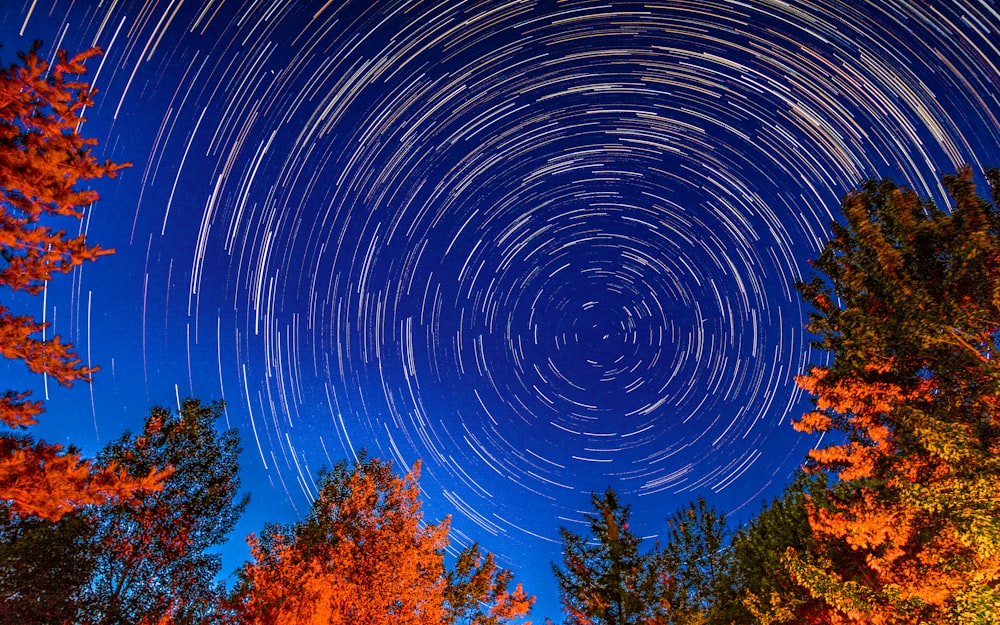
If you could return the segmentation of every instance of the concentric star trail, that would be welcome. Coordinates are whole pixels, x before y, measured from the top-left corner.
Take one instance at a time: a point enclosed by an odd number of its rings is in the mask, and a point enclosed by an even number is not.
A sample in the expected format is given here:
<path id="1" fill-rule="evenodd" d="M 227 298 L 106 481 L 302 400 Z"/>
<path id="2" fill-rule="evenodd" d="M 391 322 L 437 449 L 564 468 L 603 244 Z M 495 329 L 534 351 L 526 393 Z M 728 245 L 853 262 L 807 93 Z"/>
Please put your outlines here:
<path id="1" fill-rule="evenodd" d="M 402 1 L 354 2 L 123 0 L 109 3 L 23 3 L 0 7 L 6 55 L 42 38 L 47 50 L 101 45 L 107 53 L 88 69 L 101 93 L 85 127 L 109 158 L 134 161 L 134 169 L 99 189 L 104 197 L 86 221 L 89 235 L 119 252 L 78 275 L 73 287 L 51 287 L 47 306 L 64 310 L 57 325 L 105 369 L 93 383 L 95 418 L 107 432 L 135 424 L 147 406 L 187 394 L 227 400 L 229 421 L 243 432 L 248 487 L 263 492 L 256 515 L 263 518 L 277 497 L 302 514 L 315 491 L 314 472 L 362 447 L 407 467 L 420 458 L 428 515 L 451 514 L 456 542 L 480 541 L 523 575 L 544 578 L 557 555 L 557 527 L 580 522 L 590 493 L 613 485 L 633 506 L 650 534 L 673 508 L 702 493 L 725 509 L 752 509 L 786 482 L 812 442 L 791 432 L 788 421 L 804 408 L 793 378 L 815 361 L 795 287 L 822 246 L 842 195 L 868 177 L 891 177 L 944 204 L 939 177 L 966 162 L 978 170 L 1000 163 L 1000 14 L 993 0 L 903 1 L 674 0 L 670 2 Z M 539 604 L 556 617 L 550 596 Z"/>

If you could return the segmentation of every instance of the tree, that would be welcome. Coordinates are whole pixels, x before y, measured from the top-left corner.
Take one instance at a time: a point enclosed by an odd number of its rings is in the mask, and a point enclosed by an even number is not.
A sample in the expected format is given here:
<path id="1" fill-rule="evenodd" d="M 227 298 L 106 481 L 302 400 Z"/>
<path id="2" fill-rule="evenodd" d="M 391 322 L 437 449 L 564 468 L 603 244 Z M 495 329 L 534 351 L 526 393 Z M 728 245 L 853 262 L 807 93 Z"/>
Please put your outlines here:
<path id="1" fill-rule="evenodd" d="M 56 522 L 38 518 L 23 518 L 13 512 L 8 505 L 0 505 L 0 625 L 58 625 L 75 620 L 80 592 L 90 578 L 95 562 L 92 540 L 94 532 L 92 526 L 82 514 L 75 512 L 66 515 Z"/>
<path id="2" fill-rule="evenodd" d="M 88 244 L 84 235 L 71 237 L 55 224 L 81 219 L 87 206 L 99 199 L 95 191 L 77 188 L 79 183 L 104 176 L 113 177 L 125 165 L 98 161 L 89 150 L 97 141 L 83 137 L 79 131 L 84 108 L 92 103 L 93 90 L 77 77 L 85 72 L 84 61 L 101 52 L 97 47 L 70 58 L 61 50 L 52 66 L 37 56 L 38 43 L 26 54 L 19 55 L 20 61 L 0 70 L 0 286 L 36 295 L 56 273 L 67 273 L 83 263 L 114 251 Z M 55 520 L 72 509 L 156 487 L 158 473 L 127 479 L 112 466 L 97 470 L 92 463 L 58 445 L 37 441 L 20 431 L 35 423 L 43 410 L 41 402 L 30 399 L 30 392 L 9 390 L 0 395 L 0 422 L 14 431 L 0 434 L 0 500 L 10 501 L 14 513 Z M 0 356 L 24 362 L 30 371 L 46 374 L 67 387 L 80 380 L 87 381 L 96 369 L 82 365 L 72 347 L 56 335 L 45 339 L 43 332 L 49 325 L 0 305 Z"/>
<path id="3" fill-rule="evenodd" d="M 563 567 L 552 565 L 559 588 L 567 625 L 649 625 L 665 622 L 671 606 L 667 602 L 668 590 L 677 581 L 663 566 L 664 561 L 657 545 L 645 552 L 640 552 L 641 539 L 629 530 L 630 507 L 619 503 L 616 493 L 610 487 L 603 496 L 592 495 L 593 514 L 586 514 L 594 544 L 589 538 L 574 533 L 565 528 L 560 529 L 563 547 Z"/>
<path id="4" fill-rule="evenodd" d="M 247 504 L 249 496 L 238 497 L 240 440 L 235 428 L 219 434 L 216 427 L 224 405 L 220 402 L 204 405 L 197 399 L 186 399 L 177 413 L 158 406 L 150 410 L 140 436 L 127 432 L 103 449 L 97 457 L 102 466 L 119 466 L 133 476 L 146 475 L 156 466 L 172 467 L 160 491 L 149 494 L 139 502 L 113 503 L 87 510 L 96 531 L 94 542 L 95 568 L 81 603 L 80 622 L 98 624 L 167 622 L 181 624 L 202 622 L 215 611 L 224 594 L 214 579 L 221 568 L 221 556 L 207 551 L 224 542 Z"/>
<path id="5" fill-rule="evenodd" d="M 995 623 L 1000 613 L 1000 423 L 1000 209 L 1000 171 L 987 171 L 993 202 L 978 197 L 970 168 L 942 179 L 955 204 L 949 213 L 888 181 L 869 182 L 843 200 L 845 224 L 834 224 L 834 234 L 813 266 L 822 274 L 799 288 L 814 309 L 808 329 L 819 337 L 815 345 L 831 354 L 830 366 L 814 368 L 798 382 L 814 396 L 816 409 L 795 423 L 800 431 L 841 431 L 845 440 L 810 452 L 811 469 L 833 473 L 841 481 L 829 492 L 828 506 L 806 503 L 815 540 L 812 550 L 790 550 L 785 561 L 796 579 L 827 605 L 826 623 Z"/>
<path id="6" fill-rule="evenodd" d="M 726 594 L 726 601 L 719 602 L 722 609 L 718 622 L 734 625 L 823 625 L 825 613 L 822 602 L 812 597 L 806 589 L 797 583 L 783 565 L 782 559 L 789 547 L 800 552 L 811 550 L 812 534 L 806 505 L 807 497 L 817 506 L 822 502 L 827 483 L 824 475 L 812 476 L 801 472 L 781 495 L 763 507 L 758 514 L 735 533 L 727 548 L 728 564 L 724 588 L 717 590 L 717 594 Z"/>
<path id="7" fill-rule="evenodd" d="M 723 611 L 720 582 L 728 573 L 726 545 L 729 532 L 724 514 L 710 508 L 703 496 L 683 507 L 666 518 L 668 529 L 662 551 L 662 569 L 669 572 L 673 582 L 667 586 L 668 620 L 673 625 L 686 625 L 698 623 L 725 622 L 716 620 L 717 613 Z"/>
<path id="8" fill-rule="evenodd" d="M 460 552 L 453 569 L 446 571 L 443 593 L 443 603 L 446 615 L 444 622 L 451 624 L 486 625 L 500 625 L 511 622 L 529 613 L 534 598 L 526 595 L 518 583 L 512 593 L 507 588 L 513 580 L 513 573 L 497 565 L 492 553 L 482 553 L 478 544 L 474 544 Z"/>
<path id="9" fill-rule="evenodd" d="M 447 544 L 448 520 L 435 524 L 423 524 L 418 488 L 419 462 L 405 478 L 394 475 L 391 464 L 363 457 L 355 463 L 339 462 L 331 472 L 321 475 L 319 494 L 305 520 L 289 526 L 267 525 L 259 538 L 252 535 L 249 539 L 253 560 L 244 566 L 232 599 L 236 622 L 264 625 L 297 624 L 439 625 L 444 623 L 499 624 L 526 615 L 533 601 L 518 585 L 511 593 L 505 589 L 511 574 L 497 569 L 491 555 L 481 562 L 477 545 L 461 553 L 456 571 L 446 571 L 443 551 Z"/>

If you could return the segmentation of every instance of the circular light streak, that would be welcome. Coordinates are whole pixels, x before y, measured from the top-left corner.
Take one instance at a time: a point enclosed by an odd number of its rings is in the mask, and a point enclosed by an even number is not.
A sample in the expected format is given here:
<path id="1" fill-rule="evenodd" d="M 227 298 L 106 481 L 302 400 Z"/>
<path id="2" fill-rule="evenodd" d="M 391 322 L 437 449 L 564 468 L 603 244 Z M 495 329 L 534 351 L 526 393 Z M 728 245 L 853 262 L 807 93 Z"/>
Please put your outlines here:
<path id="1" fill-rule="evenodd" d="M 537 547 L 551 560 L 557 525 L 578 521 L 588 493 L 612 485 L 656 521 L 686 499 L 707 491 L 735 508 L 784 483 L 811 443 L 790 432 L 789 421 L 803 406 L 793 378 L 813 361 L 794 284 L 821 246 L 841 196 L 865 178 L 889 176 L 943 203 L 938 177 L 967 162 L 978 168 L 1000 162 L 998 12 L 991 2 L 706 1 L 636 2 L 558 1 L 211 2 L 200 6 L 154 0 L 67 8 L 65 17 L 5 9 L 3 24 L 58 24 L 59 46 L 82 36 L 108 50 L 95 79 L 103 92 L 90 120 L 114 156 L 137 164 L 103 201 L 133 211 L 124 218 L 99 205 L 89 226 L 98 241 L 118 236 L 120 265 L 89 270 L 71 300 L 79 310 L 84 287 L 97 296 L 98 357 L 116 362 L 115 394 L 138 371 L 147 389 L 169 383 L 195 395 L 224 396 L 256 459 L 250 468 L 280 485 L 297 508 L 314 492 L 313 472 L 360 447 L 407 465 L 421 458 L 427 507 L 435 515 L 450 513 L 459 543 L 491 536 Z M 121 348 L 123 333 L 141 350 Z"/>

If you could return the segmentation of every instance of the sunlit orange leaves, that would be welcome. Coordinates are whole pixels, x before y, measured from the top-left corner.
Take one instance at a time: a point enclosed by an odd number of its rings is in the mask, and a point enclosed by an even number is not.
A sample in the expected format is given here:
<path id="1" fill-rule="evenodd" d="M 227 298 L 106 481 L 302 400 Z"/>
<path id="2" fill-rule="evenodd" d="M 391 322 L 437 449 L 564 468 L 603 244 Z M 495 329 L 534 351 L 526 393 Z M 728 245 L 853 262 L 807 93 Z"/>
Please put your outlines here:
<path id="1" fill-rule="evenodd" d="M 132 478 L 114 466 L 102 468 L 96 467 L 93 461 L 82 459 L 78 454 L 66 453 L 62 446 L 41 442 L 32 442 L 13 437 L 0 437 L 0 497 L 10 500 L 13 511 L 23 516 L 36 516 L 55 521 L 71 510 L 90 504 L 99 504 L 116 499 L 127 499 L 159 488 L 163 473 L 153 472 L 144 477 Z"/>
<path id="2" fill-rule="evenodd" d="M 801 419 L 792 422 L 795 429 L 803 432 L 828 431 L 834 428 L 847 432 L 850 441 L 843 444 L 814 449 L 808 453 L 814 468 L 837 472 L 839 479 L 852 480 L 872 476 L 879 461 L 897 452 L 890 416 L 895 407 L 913 398 L 912 394 L 906 394 L 897 385 L 856 377 L 847 379 L 842 377 L 831 383 L 827 379 L 828 369 L 816 367 L 809 374 L 796 378 L 800 387 L 813 394 L 815 404 L 818 410 L 808 412 Z"/>
<path id="3" fill-rule="evenodd" d="M 61 50 L 55 64 L 51 65 L 37 55 L 35 49 L 21 56 L 21 62 L 0 70 L 0 209 L 0 244 L 6 264 L 0 272 L 0 283 L 14 289 L 37 293 L 54 272 L 67 272 L 78 265 L 112 251 L 86 243 L 84 236 L 68 237 L 65 231 L 40 222 L 44 216 L 81 218 L 86 207 L 99 198 L 93 190 L 76 187 L 80 182 L 115 174 L 126 165 L 98 161 L 89 150 L 97 141 L 84 137 L 78 130 L 84 108 L 92 103 L 93 92 L 87 83 L 72 78 L 85 73 L 84 60 L 101 53 L 97 47 L 70 58 Z"/>

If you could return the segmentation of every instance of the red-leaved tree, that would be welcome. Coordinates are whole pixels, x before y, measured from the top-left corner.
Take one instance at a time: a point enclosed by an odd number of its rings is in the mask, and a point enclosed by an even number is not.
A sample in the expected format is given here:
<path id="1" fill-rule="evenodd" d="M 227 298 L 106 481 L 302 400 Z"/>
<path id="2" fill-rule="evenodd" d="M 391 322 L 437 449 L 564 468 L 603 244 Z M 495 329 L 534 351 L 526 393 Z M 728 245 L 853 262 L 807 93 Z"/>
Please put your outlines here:
<path id="1" fill-rule="evenodd" d="M 85 72 L 84 60 L 101 53 L 96 47 L 70 58 L 61 50 L 52 65 L 39 57 L 37 42 L 28 53 L 19 55 L 20 62 L 0 69 L 0 286 L 38 295 L 55 273 L 67 273 L 83 263 L 114 251 L 88 244 L 84 235 L 71 236 L 57 224 L 81 220 L 86 207 L 98 199 L 97 192 L 79 186 L 82 182 L 106 176 L 111 177 L 128 164 L 99 162 L 90 150 L 97 140 L 81 136 L 79 129 L 94 91 L 79 76 Z M 0 498 L 9 502 L 14 513 L 55 520 L 74 508 L 156 488 L 161 475 L 156 471 L 142 478 L 130 478 L 113 466 L 98 470 L 92 462 L 57 445 L 35 440 L 22 430 L 36 423 L 43 410 L 41 402 L 30 398 L 30 391 L 9 390 L 0 395 L 0 420 L 10 431 L 0 434 Z M 47 375 L 67 387 L 78 381 L 88 381 L 95 368 L 84 366 L 73 349 L 57 335 L 46 338 L 43 332 L 48 324 L 0 305 L 0 356 L 24 362 L 30 371 Z"/>
<path id="2" fill-rule="evenodd" d="M 992 202 L 977 195 L 971 169 L 943 179 L 955 204 L 948 213 L 891 182 L 871 183 L 844 199 L 845 224 L 837 226 L 814 267 L 826 275 L 800 287 L 814 311 L 809 328 L 832 357 L 830 366 L 816 367 L 798 381 L 813 396 L 817 408 L 795 423 L 802 432 L 838 431 L 844 439 L 811 451 L 811 467 L 837 476 L 825 504 L 808 503 L 813 548 L 802 554 L 790 549 L 785 562 L 798 581 L 828 606 L 824 621 L 833 625 L 915 625 L 929 623 L 984 625 L 1000 620 L 1000 358 L 1000 171 L 986 172 L 992 188 Z"/>
<path id="3" fill-rule="evenodd" d="M 461 553 L 454 570 L 446 570 L 443 551 L 448 543 L 448 520 L 435 524 L 423 523 L 417 483 L 419 463 L 404 477 L 394 475 L 391 463 L 364 459 L 351 466 L 343 461 L 322 478 L 319 494 L 307 519 L 291 526 L 268 525 L 260 537 L 251 535 L 249 539 L 253 561 L 244 565 L 233 599 L 233 621 L 242 625 L 295 625 L 300 624 L 351 625 L 362 623 L 369 625 L 505 625 L 527 615 L 534 600 L 517 584 L 513 590 L 506 588 L 513 578 L 509 571 L 499 568 L 490 554 L 482 555 L 475 544 Z"/>

